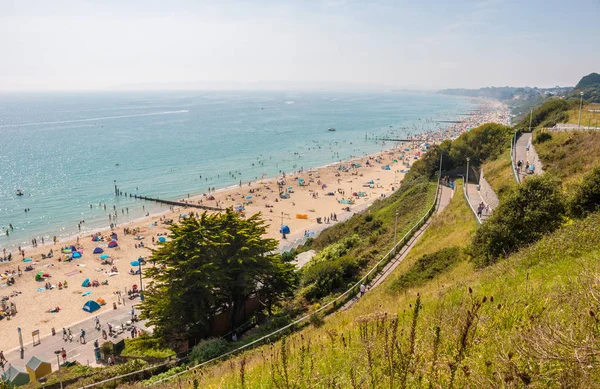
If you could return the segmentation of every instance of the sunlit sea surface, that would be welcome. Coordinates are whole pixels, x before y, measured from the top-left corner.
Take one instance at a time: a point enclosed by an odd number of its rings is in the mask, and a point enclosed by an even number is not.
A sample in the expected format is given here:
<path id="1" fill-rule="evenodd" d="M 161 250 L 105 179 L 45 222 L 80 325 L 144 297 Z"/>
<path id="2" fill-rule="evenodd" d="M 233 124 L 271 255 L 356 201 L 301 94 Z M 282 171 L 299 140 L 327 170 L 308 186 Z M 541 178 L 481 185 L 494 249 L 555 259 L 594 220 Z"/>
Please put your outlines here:
<path id="1" fill-rule="evenodd" d="M 402 137 L 440 128 L 433 120 L 458 120 L 461 114 L 476 107 L 472 100 L 436 94 L 317 92 L 115 92 L 111 93 L 55 94 L 0 94 L 0 247 L 29 246 L 33 237 L 51 239 L 54 235 L 62 237 L 76 233 L 81 219 L 83 232 L 109 226 L 108 212 L 116 209 L 122 222 L 165 210 L 165 206 L 113 195 L 115 179 L 120 191 L 167 199 L 176 199 L 207 192 L 209 187 L 223 188 L 265 176 L 272 177 L 280 172 L 322 166 L 347 158 L 375 152 L 392 145 L 364 139 L 368 137 L 388 135 Z M 10 223 L 14 229 L 8 237 L 5 232 Z M 17 188 L 24 192 L 24 196 L 16 196 Z"/>

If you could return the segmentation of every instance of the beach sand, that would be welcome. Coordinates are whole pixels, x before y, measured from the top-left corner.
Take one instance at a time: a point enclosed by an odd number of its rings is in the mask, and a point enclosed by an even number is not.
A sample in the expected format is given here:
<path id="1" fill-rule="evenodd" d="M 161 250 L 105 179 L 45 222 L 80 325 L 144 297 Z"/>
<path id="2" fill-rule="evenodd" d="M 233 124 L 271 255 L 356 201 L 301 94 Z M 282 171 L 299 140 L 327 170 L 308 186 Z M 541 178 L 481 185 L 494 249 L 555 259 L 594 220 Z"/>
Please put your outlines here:
<path id="1" fill-rule="evenodd" d="M 12 273 L 31 264 L 34 270 L 14 276 L 16 284 L 0 288 L 0 296 L 9 296 L 17 291 L 22 293 L 10 298 L 19 312 L 9 320 L 0 320 L 1 349 L 5 351 L 18 346 L 17 326 L 21 326 L 26 343 L 32 331 L 39 330 L 42 337 L 50 335 L 53 327 L 59 333 L 63 328 L 86 319 L 92 320 L 96 314 L 113 309 L 113 303 L 118 303 L 117 291 L 122 293 L 140 283 L 139 275 L 129 274 L 130 262 L 141 256 L 147 257 L 154 246 L 152 239 L 168 232 L 164 219 L 178 220 L 181 215 L 200 211 L 195 208 L 171 207 L 165 206 L 165 212 L 128 223 L 121 223 L 113 231 L 118 234 L 118 248 L 107 248 L 109 230 L 102 231 L 105 241 L 93 242 L 89 232 L 54 244 L 47 243 L 36 248 L 25 248 L 25 257 L 33 258 L 31 263 L 24 263 L 21 255 L 15 250 L 12 261 L 0 264 L 1 273 Z M 436 133 L 421 135 L 419 141 L 401 145 L 391 143 L 382 144 L 382 148 L 394 147 L 379 153 L 308 171 L 301 171 L 286 175 L 284 189 L 290 195 L 289 199 L 280 199 L 278 183 L 283 177 L 268 179 L 185 199 L 184 201 L 225 208 L 243 205 L 245 216 L 260 212 L 264 220 L 269 224 L 267 236 L 281 240 L 282 248 L 310 233 L 332 224 L 318 224 L 316 218 L 330 218 L 333 213 L 340 219 L 346 218 L 376 200 L 398 188 L 406 170 L 425 150 L 425 143 L 434 144 L 446 139 L 453 139 L 469 128 L 491 121 L 507 123 L 509 119 L 506 108 L 494 101 L 481 101 L 481 112 L 467 117 L 465 121 Z M 61 246 L 77 246 L 83 257 L 69 262 L 59 260 L 67 257 L 61 252 Z M 84 302 L 103 298 L 107 304 L 93 315 L 82 310 Z M 95 247 L 101 247 L 117 268 L 118 274 L 110 275 L 111 265 L 101 265 L 100 254 L 92 254 Z M 108 284 L 95 287 L 81 287 L 85 278 L 102 282 L 108 279 Z M 46 281 L 55 286 L 64 281 L 68 281 L 68 288 L 60 290 L 56 288 L 49 290 L 43 289 Z M 289 226 L 291 232 L 284 241 L 279 231 L 283 213 L 283 224 Z M 45 281 L 35 281 L 35 274 L 41 271 L 52 276 Z M 140 241 L 134 234 L 124 235 L 124 228 L 141 230 L 137 236 L 144 236 Z M 51 248 L 55 254 L 52 259 L 41 259 L 41 253 L 47 254 Z M 340 204 L 341 199 L 353 199 L 353 204 Z M 50 309 L 58 306 L 61 310 L 57 313 L 48 313 Z M 136 247 L 142 241 L 147 248 Z M 365 192 L 360 197 L 352 193 Z M 296 217 L 305 214 L 307 219 Z M 381 167 L 389 165 L 390 171 Z M 342 209 L 349 206 L 350 212 Z M 92 291 L 87 297 L 82 294 Z M 127 308 L 132 303 L 127 299 Z M 0 283 L 5 284 L 5 278 Z"/>

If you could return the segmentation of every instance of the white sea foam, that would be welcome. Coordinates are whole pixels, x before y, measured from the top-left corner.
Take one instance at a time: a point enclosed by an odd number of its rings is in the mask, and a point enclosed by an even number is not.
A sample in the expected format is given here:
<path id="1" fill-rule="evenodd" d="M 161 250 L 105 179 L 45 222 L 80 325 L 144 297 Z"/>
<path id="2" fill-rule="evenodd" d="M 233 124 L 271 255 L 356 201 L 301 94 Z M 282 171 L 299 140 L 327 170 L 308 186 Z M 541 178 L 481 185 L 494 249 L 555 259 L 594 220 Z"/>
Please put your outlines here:
<path id="1" fill-rule="evenodd" d="M 39 122 L 4 125 L 0 125 L 0 128 L 11 127 L 20 127 L 41 125 L 60 124 L 96 121 L 129 118 L 148 116 L 166 115 L 173 114 L 188 113 L 190 110 L 179 110 L 175 111 L 166 111 L 151 113 L 140 114 L 126 115 L 114 116 L 80 119 L 57 121 Z"/>

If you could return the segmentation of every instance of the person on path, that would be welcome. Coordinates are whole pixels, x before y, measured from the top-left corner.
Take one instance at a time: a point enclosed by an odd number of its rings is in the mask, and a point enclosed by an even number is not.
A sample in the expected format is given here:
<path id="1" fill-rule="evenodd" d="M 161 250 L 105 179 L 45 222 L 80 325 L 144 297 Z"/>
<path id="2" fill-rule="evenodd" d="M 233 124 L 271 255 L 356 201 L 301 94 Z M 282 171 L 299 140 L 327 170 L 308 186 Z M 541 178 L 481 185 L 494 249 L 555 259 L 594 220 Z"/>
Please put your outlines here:
<path id="1" fill-rule="evenodd" d="M 73 335 L 71 329 L 68 329 L 68 340 L 72 342 L 73 340 Z"/>
<path id="2" fill-rule="evenodd" d="M 100 330 L 100 322 L 97 316 L 95 318 L 95 328 L 98 330 Z"/>
<path id="3" fill-rule="evenodd" d="M 61 354 L 63 361 L 63 363 L 66 363 L 67 357 L 67 353 L 65 349 L 64 350 L 64 346 L 61 350 Z"/>
<path id="4" fill-rule="evenodd" d="M 80 343 L 84 344 L 86 343 L 85 336 L 86 334 L 84 329 L 81 329 L 80 337 L 79 339 Z"/>
<path id="5" fill-rule="evenodd" d="M 0 363 L 3 363 L 7 361 L 3 353 L 3 351 L 0 351 Z"/>
<path id="6" fill-rule="evenodd" d="M 361 284 L 360 287 L 360 296 L 363 297 L 366 292 L 366 286 L 363 284 Z"/>
<path id="7" fill-rule="evenodd" d="M 67 341 L 68 338 L 67 331 L 63 326 L 63 340 L 66 341 Z"/>

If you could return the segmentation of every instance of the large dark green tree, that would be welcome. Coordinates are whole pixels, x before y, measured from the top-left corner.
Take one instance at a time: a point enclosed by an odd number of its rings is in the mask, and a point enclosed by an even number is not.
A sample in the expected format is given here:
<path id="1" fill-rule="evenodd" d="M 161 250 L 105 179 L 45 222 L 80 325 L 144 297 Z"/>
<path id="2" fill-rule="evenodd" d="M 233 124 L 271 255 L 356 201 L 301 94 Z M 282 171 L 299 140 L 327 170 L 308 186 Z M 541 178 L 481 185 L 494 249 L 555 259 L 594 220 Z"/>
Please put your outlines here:
<path id="1" fill-rule="evenodd" d="M 276 251 L 278 243 L 275 239 L 264 238 L 266 226 L 259 213 L 246 219 L 232 211 L 228 210 L 220 214 L 204 214 L 187 218 L 180 223 L 170 227 L 169 239 L 153 252 L 151 260 L 156 264 L 145 273 L 153 280 L 146 289 L 142 317 L 149 319 L 151 325 L 155 325 L 157 334 L 167 339 L 184 338 L 202 338 L 209 332 L 212 319 L 217 313 L 228 309 L 231 329 L 235 327 L 235 320 L 248 297 L 259 289 L 267 301 L 269 307 L 288 294 L 293 287 L 295 278 L 292 264 L 283 261 Z"/>

